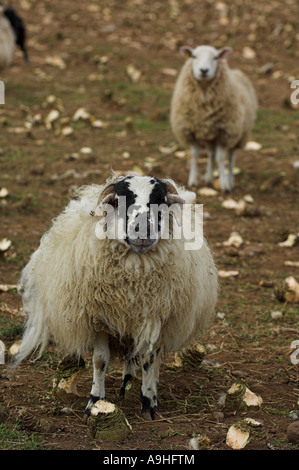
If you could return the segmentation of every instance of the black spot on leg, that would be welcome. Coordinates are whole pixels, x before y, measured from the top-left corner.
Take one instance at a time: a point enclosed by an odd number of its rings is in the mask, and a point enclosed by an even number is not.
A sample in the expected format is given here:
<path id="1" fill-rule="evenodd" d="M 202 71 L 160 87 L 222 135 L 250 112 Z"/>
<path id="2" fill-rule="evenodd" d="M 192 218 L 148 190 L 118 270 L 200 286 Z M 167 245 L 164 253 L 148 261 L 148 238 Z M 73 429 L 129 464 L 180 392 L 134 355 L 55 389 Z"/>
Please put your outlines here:
<path id="1" fill-rule="evenodd" d="M 150 399 L 147 397 L 143 395 L 142 398 L 142 413 L 145 413 L 150 412 L 151 407 L 150 406 Z"/>
<path id="2" fill-rule="evenodd" d="M 150 364 L 153 364 L 155 358 L 155 354 L 153 353 L 151 353 L 150 358 Z"/>
<path id="3" fill-rule="evenodd" d="M 86 419 L 90 416 L 91 412 L 91 408 L 93 404 L 97 402 L 98 400 L 103 399 L 104 401 L 105 397 L 96 396 L 92 394 L 90 394 L 89 397 L 89 401 L 85 409 L 84 414 L 84 418 Z"/>
<path id="4" fill-rule="evenodd" d="M 146 361 L 143 365 L 143 367 L 144 371 L 148 371 L 149 367 L 149 363 L 147 362 Z"/>
<path id="5" fill-rule="evenodd" d="M 124 397 L 127 383 L 131 381 L 133 377 L 132 376 L 131 374 L 126 374 L 123 379 L 122 384 L 120 388 L 119 395 L 120 397 Z"/>
<path id="6" fill-rule="evenodd" d="M 142 408 L 141 410 L 142 414 L 146 415 L 146 414 L 150 415 L 151 419 L 155 420 L 155 414 L 158 410 L 157 406 L 152 407 L 151 405 L 151 401 L 148 397 L 144 396 L 142 396 Z"/>
<path id="7" fill-rule="evenodd" d="M 100 396 L 95 396 L 92 394 L 90 394 L 90 398 L 89 396 L 91 403 L 92 401 L 92 404 L 96 403 L 99 399 L 100 401 Z"/>
<path id="8" fill-rule="evenodd" d="M 103 372 L 104 371 L 106 366 L 106 362 L 104 360 L 101 367 L 101 371 Z"/>

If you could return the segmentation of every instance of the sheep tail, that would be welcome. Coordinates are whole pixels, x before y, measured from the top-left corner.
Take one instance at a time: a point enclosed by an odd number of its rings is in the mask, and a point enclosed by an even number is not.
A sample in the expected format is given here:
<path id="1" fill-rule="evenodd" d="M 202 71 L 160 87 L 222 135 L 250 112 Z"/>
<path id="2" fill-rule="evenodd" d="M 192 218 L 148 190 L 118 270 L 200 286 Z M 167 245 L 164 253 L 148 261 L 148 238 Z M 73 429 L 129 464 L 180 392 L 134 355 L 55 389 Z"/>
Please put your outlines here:
<path id="1" fill-rule="evenodd" d="M 37 305 L 34 305 L 35 312 L 32 312 L 27 321 L 21 343 L 18 351 L 16 355 L 13 360 L 13 366 L 16 367 L 25 359 L 32 354 L 32 359 L 36 360 L 40 358 L 47 345 L 49 341 L 50 334 L 48 329 L 45 324 L 44 320 L 43 315 L 37 315 L 40 310 L 39 306 L 37 301 Z"/>

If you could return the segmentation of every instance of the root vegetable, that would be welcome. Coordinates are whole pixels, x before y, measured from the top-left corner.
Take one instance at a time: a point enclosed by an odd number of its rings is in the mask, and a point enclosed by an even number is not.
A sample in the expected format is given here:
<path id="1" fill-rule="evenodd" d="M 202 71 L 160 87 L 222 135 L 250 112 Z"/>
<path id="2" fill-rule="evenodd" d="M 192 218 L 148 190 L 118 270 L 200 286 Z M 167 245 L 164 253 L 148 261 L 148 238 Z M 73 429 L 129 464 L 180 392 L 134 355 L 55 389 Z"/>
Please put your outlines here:
<path id="1" fill-rule="evenodd" d="M 46 433 L 54 433 L 57 429 L 55 425 L 50 419 L 46 418 L 40 418 L 34 414 L 30 412 L 25 409 L 23 409 L 19 414 L 19 420 L 23 426 L 27 429 L 31 431 Z"/>
<path id="2" fill-rule="evenodd" d="M 298 303 L 299 301 L 299 284 L 293 276 L 290 276 L 279 282 L 274 286 L 274 294 L 277 299 L 282 302 Z"/>
<path id="3" fill-rule="evenodd" d="M 180 351 L 175 355 L 176 361 L 179 366 L 186 367 L 196 367 L 201 363 L 205 356 L 206 352 L 205 347 L 199 343 L 197 342 L 189 347 Z"/>
<path id="4" fill-rule="evenodd" d="M 233 412 L 240 410 L 245 411 L 250 407 L 260 407 L 263 401 L 260 396 L 255 394 L 248 389 L 244 384 L 235 382 L 226 393 L 225 407 L 226 411 Z"/>
<path id="5" fill-rule="evenodd" d="M 263 445 L 266 441 L 266 434 L 263 427 L 262 423 L 253 419 L 249 418 L 245 418 L 244 420 L 237 423 L 231 426 L 228 431 L 226 438 L 226 444 L 234 450 L 238 450 L 242 449 L 250 444 L 251 448 L 255 447 L 259 445 Z"/>
<path id="6" fill-rule="evenodd" d="M 56 372 L 56 375 L 53 381 L 53 390 L 56 395 L 61 396 L 66 394 L 70 394 L 79 395 L 77 389 L 77 381 L 78 377 L 83 371 L 85 367 L 85 362 L 81 357 L 79 362 L 77 358 L 70 356 L 66 356 L 68 357 L 63 358 L 58 365 Z"/>
<path id="7" fill-rule="evenodd" d="M 287 436 L 288 440 L 294 444 L 299 444 L 299 421 L 295 421 L 288 426 L 287 431 Z"/>
<path id="8" fill-rule="evenodd" d="M 114 404 L 103 400 L 98 400 L 91 408 L 91 413 L 87 422 L 89 436 L 94 439 L 120 441 L 126 438 L 132 429 L 121 409 Z"/>

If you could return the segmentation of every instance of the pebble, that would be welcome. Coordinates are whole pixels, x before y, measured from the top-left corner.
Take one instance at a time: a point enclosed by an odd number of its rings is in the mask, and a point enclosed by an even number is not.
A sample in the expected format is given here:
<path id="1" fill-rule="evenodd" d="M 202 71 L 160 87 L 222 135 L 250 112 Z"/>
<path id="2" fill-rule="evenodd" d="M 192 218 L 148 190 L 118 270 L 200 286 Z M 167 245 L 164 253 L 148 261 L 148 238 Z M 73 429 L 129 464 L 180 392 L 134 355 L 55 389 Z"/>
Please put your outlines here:
<path id="1" fill-rule="evenodd" d="M 223 413 L 219 411 L 215 411 L 214 413 L 213 411 L 213 418 L 217 421 L 219 422 L 223 421 L 224 417 L 224 413 Z"/>
<path id="2" fill-rule="evenodd" d="M 273 320 L 277 320 L 282 318 L 283 316 L 282 312 L 280 311 L 272 311 L 271 313 L 271 317 Z"/>
<path id="3" fill-rule="evenodd" d="M 244 371 L 238 370 L 234 370 L 231 372 L 233 376 L 237 377 L 244 378 L 248 376 L 248 373 Z"/>
<path id="4" fill-rule="evenodd" d="M 297 411 L 291 411 L 288 416 L 288 418 L 294 421 L 299 420 L 299 410 Z"/>

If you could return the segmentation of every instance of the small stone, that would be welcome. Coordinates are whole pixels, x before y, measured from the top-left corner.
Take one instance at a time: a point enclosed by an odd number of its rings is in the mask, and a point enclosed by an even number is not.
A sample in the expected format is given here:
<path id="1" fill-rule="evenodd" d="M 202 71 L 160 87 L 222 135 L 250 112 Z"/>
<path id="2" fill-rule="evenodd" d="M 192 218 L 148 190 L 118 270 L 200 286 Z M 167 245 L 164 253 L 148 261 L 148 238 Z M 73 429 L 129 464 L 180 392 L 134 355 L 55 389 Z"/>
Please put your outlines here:
<path id="1" fill-rule="evenodd" d="M 236 377 L 244 378 L 248 376 L 248 373 L 240 370 L 234 370 L 230 373 Z"/>
<path id="2" fill-rule="evenodd" d="M 213 411 L 213 418 L 218 422 L 219 422 L 223 421 L 224 417 L 224 413 L 223 413 L 219 411 L 215 411 L 214 413 Z"/>
<path id="3" fill-rule="evenodd" d="M 218 319 L 223 320 L 225 317 L 225 313 L 221 312 L 217 312 L 217 315 L 216 315 Z"/>
<path id="4" fill-rule="evenodd" d="M 202 435 L 198 435 L 200 436 L 193 437 L 189 440 L 188 447 L 188 448 L 192 450 L 209 449 L 211 444 L 211 443 L 210 439 L 206 436 Z"/>
<path id="5" fill-rule="evenodd" d="M 271 314 L 270 313 L 272 319 L 274 320 L 278 320 L 282 318 L 283 316 L 282 312 L 280 311 L 272 311 Z"/>

